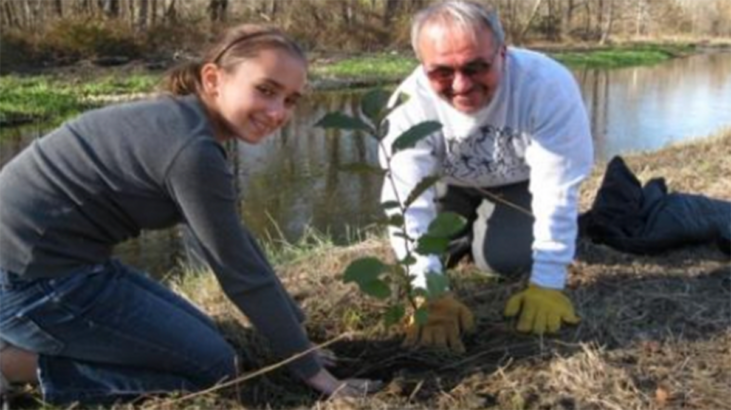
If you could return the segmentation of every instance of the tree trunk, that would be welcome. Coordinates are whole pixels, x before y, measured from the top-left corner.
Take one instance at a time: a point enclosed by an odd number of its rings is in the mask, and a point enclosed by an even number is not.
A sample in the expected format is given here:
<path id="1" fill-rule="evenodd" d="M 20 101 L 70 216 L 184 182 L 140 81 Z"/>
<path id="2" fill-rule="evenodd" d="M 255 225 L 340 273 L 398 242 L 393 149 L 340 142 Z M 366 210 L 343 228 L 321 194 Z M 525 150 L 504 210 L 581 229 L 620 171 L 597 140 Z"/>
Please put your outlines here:
<path id="1" fill-rule="evenodd" d="M 226 13 L 228 5 L 228 0 L 209 0 L 208 11 L 211 22 L 224 22 L 226 19 Z"/>
<path id="2" fill-rule="evenodd" d="M 18 19 L 18 14 L 12 2 L 5 0 L 3 3 L 3 15 L 5 16 L 5 20 L 9 26 L 18 27 L 20 26 L 19 17 Z"/>
<path id="3" fill-rule="evenodd" d="M 62 0 L 54 0 L 54 11 L 57 17 L 63 17 L 63 9 Z"/>
<path id="4" fill-rule="evenodd" d="M 609 38 L 611 33 L 614 19 L 614 0 L 607 0 L 608 7 L 607 20 L 602 32 L 602 34 L 599 42 L 600 46 L 605 44 Z"/>
<path id="5" fill-rule="evenodd" d="M 635 36 L 638 37 L 642 34 L 642 28 L 643 12 L 644 14 L 643 7 L 643 1 L 641 0 L 637 0 L 636 14 L 635 29 Z"/>
<path id="6" fill-rule="evenodd" d="M 536 16 L 541 4 L 543 0 L 536 0 L 534 4 L 533 8 L 529 17 L 525 24 L 519 33 L 518 38 L 514 39 L 515 42 L 519 44 L 522 42 Z"/>
<path id="7" fill-rule="evenodd" d="M 346 26 L 350 26 L 352 23 L 352 17 L 353 13 L 351 5 L 349 1 L 340 0 L 339 2 L 341 7 L 341 19 L 345 24 Z"/>
<path id="8" fill-rule="evenodd" d="M 176 0 L 169 0 L 169 2 L 166 6 L 163 14 L 163 18 L 165 22 L 173 22 L 173 23 L 177 21 L 177 17 Z"/>
<path id="9" fill-rule="evenodd" d="M 382 23 L 384 28 L 390 28 L 391 26 L 392 19 L 395 15 L 399 5 L 399 0 L 386 0 L 385 3 L 382 18 Z"/>
<path id="10" fill-rule="evenodd" d="M 140 0 L 139 3 L 137 21 L 136 27 L 138 32 L 142 32 L 147 28 L 147 24 L 149 4 L 149 0 Z"/>
<path id="11" fill-rule="evenodd" d="M 98 5 L 106 17 L 113 18 L 117 18 L 119 15 L 119 0 L 98 0 Z"/>

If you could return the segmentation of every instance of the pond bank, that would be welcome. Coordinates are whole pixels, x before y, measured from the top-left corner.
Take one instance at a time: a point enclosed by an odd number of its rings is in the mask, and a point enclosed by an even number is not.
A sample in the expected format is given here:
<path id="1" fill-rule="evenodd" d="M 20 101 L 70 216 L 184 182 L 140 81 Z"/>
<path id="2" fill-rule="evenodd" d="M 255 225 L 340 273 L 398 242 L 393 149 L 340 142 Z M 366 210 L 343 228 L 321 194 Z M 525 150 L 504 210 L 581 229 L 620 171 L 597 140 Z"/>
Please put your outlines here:
<path id="1" fill-rule="evenodd" d="M 4 91 L 0 97 L 0 126 L 9 127 L 32 122 L 45 121 L 59 122 L 86 109 L 105 104 L 147 95 L 156 88 L 164 72 L 161 68 L 171 64 L 135 62 L 119 66 L 99 67 L 87 61 L 71 66 L 38 71 L 38 75 L 27 76 L 7 75 L 0 77 L 0 86 Z M 311 71 L 312 90 L 333 90 L 389 86 L 397 83 L 415 68 L 417 63 L 411 52 L 348 56 L 313 56 Z M 544 51 L 571 67 L 604 67 L 609 68 L 657 63 L 663 60 L 696 52 L 694 46 L 685 44 L 667 45 L 644 44 L 629 46 L 582 49 L 576 48 L 544 47 Z"/>

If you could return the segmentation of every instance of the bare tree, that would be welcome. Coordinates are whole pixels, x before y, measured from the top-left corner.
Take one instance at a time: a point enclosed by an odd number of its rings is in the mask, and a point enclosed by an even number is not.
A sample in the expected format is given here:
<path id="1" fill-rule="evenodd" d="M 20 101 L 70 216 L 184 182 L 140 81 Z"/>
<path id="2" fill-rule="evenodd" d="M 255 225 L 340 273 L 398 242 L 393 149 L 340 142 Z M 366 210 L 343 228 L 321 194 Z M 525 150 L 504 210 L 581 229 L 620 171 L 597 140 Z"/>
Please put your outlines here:
<path id="1" fill-rule="evenodd" d="M 62 0 L 54 0 L 54 2 L 53 2 L 55 14 L 59 17 L 63 17 L 63 9 Z"/>
<path id="2" fill-rule="evenodd" d="M 228 0 L 210 0 L 208 7 L 208 12 L 211 22 L 222 22 L 226 20 L 226 17 L 228 5 Z"/>
<path id="3" fill-rule="evenodd" d="M 138 14 L 137 16 L 136 27 L 138 31 L 142 31 L 146 29 L 147 25 L 149 6 L 149 0 L 139 0 Z"/>
<path id="4" fill-rule="evenodd" d="M 604 45 L 607 41 L 611 33 L 615 14 L 614 9 L 614 0 L 606 0 L 607 2 L 608 10 L 607 15 L 606 22 L 602 31 L 601 37 L 599 43 L 600 45 Z"/>
<path id="5" fill-rule="evenodd" d="M 382 21 L 382 25 L 386 28 L 390 28 L 393 18 L 396 14 L 399 6 L 399 0 L 386 0 L 383 8 Z"/>

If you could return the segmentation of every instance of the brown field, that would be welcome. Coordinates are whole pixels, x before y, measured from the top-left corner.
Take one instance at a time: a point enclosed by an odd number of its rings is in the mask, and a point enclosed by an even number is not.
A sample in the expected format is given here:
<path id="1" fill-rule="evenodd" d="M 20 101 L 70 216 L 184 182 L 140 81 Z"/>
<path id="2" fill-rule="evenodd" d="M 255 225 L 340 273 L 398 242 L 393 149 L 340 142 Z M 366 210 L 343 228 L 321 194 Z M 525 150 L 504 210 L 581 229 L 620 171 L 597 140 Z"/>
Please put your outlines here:
<path id="1" fill-rule="evenodd" d="M 477 331 L 465 339 L 467 351 L 464 355 L 402 349 L 397 329 L 383 329 L 378 302 L 362 297 L 357 289 L 343 284 L 338 277 L 352 258 L 371 254 L 389 260 L 392 254 L 382 235 L 374 234 L 349 247 L 337 247 L 324 241 L 282 249 L 288 261 L 277 266 L 284 283 L 308 314 L 307 328 L 315 341 L 328 343 L 342 361 L 334 373 L 344 377 L 364 377 L 385 380 L 387 386 L 375 395 L 356 400 L 325 401 L 278 367 L 230 387 L 222 387 L 203 394 L 150 400 L 117 408 L 207 409 L 211 408 L 242 409 L 256 408 L 383 409 L 731 409 L 731 266 L 727 257 L 713 246 L 695 246 L 650 257 L 622 254 L 607 247 L 582 241 L 570 272 L 569 293 L 583 321 L 575 327 L 564 327 L 558 336 L 541 338 L 517 334 L 501 314 L 506 298 L 523 283 L 497 280 L 465 263 L 452 273 L 453 290 L 476 313 Z M 678 145 L 656 153 L 628 156 L 626 161 L 642 181 L 659 176 L 665 177 L 671 190 L 731 200 L 731 129 L 701 142 Z M 211 275 L 190 275 L 174 286 L 213 315 L 229 339 L 240 351 L 245 374 L 276 363 L 263 341 L 245 326 L 246 321 L 223 297 Z M 589 208 L 601 178 L 604 164 L 599 164 L 593 177 L 583 186 L 582 209 Z"/>
<path id="2" fill-rule="evenodd" d="M 400 347 L 399 332 L 382 328 L 378 302 L 362 297 L 356 289 L 342 284 L 338 277 L 351 259 L 369 254 L 391 259 L 391 251 L 380 235 L 375 235 L 351 247 L 337 247 L 321 242 L 278 268 L 283 281 L 308 314 L 307 330 L 320 343 L 352 332 L 350 339 L 337 341 L 330 346 L 343 361 L 335 371 L 339 375 L 380 379 L 388 382 L 384 390 L 363 400 L 323 402 L 279 369 L 241 384 L 237 389 L 230 388 L 192 399 L 189 403 L 254 408 L 295 408 L 299 407 L 371 409 L 400 408 L 423 409 L 731 409 L 731 270 L 728 258 L 713 246 L 695 246 L 650 257 L 622 254 L 607 247 L 582 241 L 570 271 L 569 292 L 582 319 L 579 326 L 564 328 L 557 337 L 539 338 L 517 334 L 501 314 L 506 298 L 522 283 L 499 281 L 463 263 L 451 277 L 456 294 L 476 313 L 477 331 L 466 339 L 467 352 L 462 356 L 430 351 L 410 351 Z M 731 201 L 731 129 L 702 142 L 678 145 L 656 153 L 628 156 L 626 161 L 643 182 L 652 177 L 664 176 L 671 191 L 701 194 Z M 249 369 L 260 369 L 272 360 L 262 342 L 240 331 L 239 316 L 223 302 L 211 279 L 204 294 L 199 282 L 191 296 L 217 317 L 239 347 Z M 590 206 L 604 170 L 600 163 L 591 179 L 583 185 L 582 210 Z M 164 401 L 149 405 L 172 405 Z"/>

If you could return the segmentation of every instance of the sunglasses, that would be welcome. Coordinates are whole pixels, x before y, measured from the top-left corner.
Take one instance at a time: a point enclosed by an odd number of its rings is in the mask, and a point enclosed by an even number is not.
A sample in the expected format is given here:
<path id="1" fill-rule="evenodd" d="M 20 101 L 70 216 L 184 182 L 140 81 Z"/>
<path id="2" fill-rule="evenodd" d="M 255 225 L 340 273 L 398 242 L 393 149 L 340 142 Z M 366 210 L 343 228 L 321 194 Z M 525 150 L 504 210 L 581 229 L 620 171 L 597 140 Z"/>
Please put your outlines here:
<path id="1" fill-rule="evenodd" d="M 442 66 L 438 66 L 426 71 L 427 77 L 432 81 L 443 84 L 453 82 L 457 72 L 473 80 L 477 77 L 484 75 L 490 72 L 494 66 L 494 63 L 498 53 L 496 50 L 490 62 L 488 62 L 482 59 L 477 59 L 458 67 Z"/>

